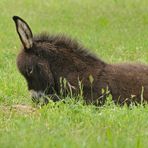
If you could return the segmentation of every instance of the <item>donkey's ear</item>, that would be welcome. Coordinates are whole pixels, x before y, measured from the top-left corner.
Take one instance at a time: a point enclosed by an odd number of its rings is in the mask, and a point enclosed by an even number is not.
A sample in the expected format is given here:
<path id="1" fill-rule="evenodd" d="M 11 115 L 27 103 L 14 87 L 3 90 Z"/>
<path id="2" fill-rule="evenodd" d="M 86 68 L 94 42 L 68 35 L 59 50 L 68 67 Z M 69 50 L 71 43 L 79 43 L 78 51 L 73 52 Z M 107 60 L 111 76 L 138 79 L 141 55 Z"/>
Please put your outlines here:
<path id="1" fill-rule="evenodd" d="M 17 16 L 13 16 L 13 19 L 15 23 L 17 32 L 23 45 L 25 49 L 30 49 L 33 45 L 33 37 L 32 32 L 29 26 L 24 20 Z"/>

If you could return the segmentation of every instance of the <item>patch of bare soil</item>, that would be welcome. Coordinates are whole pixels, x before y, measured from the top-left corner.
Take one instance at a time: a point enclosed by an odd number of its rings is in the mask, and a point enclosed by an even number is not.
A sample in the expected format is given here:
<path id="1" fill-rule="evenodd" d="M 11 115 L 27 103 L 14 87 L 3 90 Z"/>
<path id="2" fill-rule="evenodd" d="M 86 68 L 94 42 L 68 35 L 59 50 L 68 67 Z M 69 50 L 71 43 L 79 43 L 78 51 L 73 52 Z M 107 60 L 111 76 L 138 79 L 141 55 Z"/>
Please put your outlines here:
<path id="1" fill-rule="evenodd" d="M 0 106 L 0 110 L 4 112 L 13 111 L 15 111 L 21 113 L 26 113 L 26 114 L 35 112 L 37 109 L 38 108 L 35 108 L 29 105 L 21 104 L 15 104 L 17 105 L 7 106 L 9 105 L 4 106 L 6 105 Z"/>
<path id="2" fill-rule="evenodd" d="M 37 109 L 31 106 L 22 104 L 18 104 L 16 105 L 12 105 L 12 107 L 11 108 L 15 110 L 19 111 L 23 113 L 31 113 L 36 111 Z"/>

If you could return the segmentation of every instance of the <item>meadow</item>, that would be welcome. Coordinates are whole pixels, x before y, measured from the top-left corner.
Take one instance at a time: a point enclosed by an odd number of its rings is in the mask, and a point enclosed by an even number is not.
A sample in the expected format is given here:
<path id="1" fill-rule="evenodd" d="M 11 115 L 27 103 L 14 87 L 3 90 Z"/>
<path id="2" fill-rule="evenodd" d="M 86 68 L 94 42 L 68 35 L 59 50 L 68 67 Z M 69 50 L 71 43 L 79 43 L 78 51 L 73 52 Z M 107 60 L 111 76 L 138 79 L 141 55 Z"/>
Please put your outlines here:
<path id="1" fill-rule="evenodd" d="M 69 148 L 82 147 L 91 148 L 101 148 L 105 147 L 110 148 L 146 148 L 148 144 L 148 105 L 130 106 L 131 107 L 124 106 L 122 107 L 109 103 L 101 107 L 96 107 L 92 105 L 83 105 L 82 101 L 78 101 L 70 100 L 65 103 L 61 102 L 55 103 L 51 101 L 48 105 L 41 108 L 33 104 L 28 91 L 26 82 L 19 72 L 16 66 L 16 57 L 20 49 L 21 44 L 16 32 L 14 23 L 12 20 L 12 15 L 17 15 L 23 18 L 31 27 L 34 34 L 47 31 L 51 34 L 62 33 L 76 39 L 93 53 L 108 63 L 135 62 L 148 63 L 148 0 L 61 0 L 21 0 L 23 1 L 17 0 L 1 0 L 0 3 L 0 62 L 0 147 L 5 148 L 13 147 L 26 148 L 50 147 Z"/>

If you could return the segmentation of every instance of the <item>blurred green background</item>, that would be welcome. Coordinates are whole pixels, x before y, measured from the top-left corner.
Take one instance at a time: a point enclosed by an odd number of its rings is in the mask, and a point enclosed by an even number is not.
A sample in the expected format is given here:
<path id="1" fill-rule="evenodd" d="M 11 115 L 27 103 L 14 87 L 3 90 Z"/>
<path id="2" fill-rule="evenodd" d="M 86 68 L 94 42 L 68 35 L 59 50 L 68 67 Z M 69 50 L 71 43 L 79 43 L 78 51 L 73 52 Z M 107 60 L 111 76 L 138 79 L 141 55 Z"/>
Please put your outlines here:
<path id="1" fill-rule="evenodd" d="M 81 104 L 60 104 L 60 107 L 55 106 L 51 103 L 49 106 L 39 110 L 34 113 L 29 113 L 26 111 L 15 110 L 11 107 L 15 104 L 26 104 L 32 107 L 32 103 L 28 92 L 26 83 L 24 79 L 17 70 L 16 63 L 16 57 L 20 50 L 21 43 L 16 32 L 14 23 L 12 20 L 12 15 L 17 15 L 23 18 L 30 26 L 34 34 L 47 31 L 51 34 L 62 33 L 76 39 L 93 53 L 96 54 L 105 61 L 110 63 L 127 62 L 137 62 L 148 63 L 148 0 L 40 0 L 1 0 L 0 4 L 0 88 L 0 147 L 85 147 L 144 147 L 146 148 L 148 144 L 147 140 L 148 132 L 148 107 L 136 107 L 131 110 L 125 107 L 121 108 L 116 106 L 100 108 L 99 110 L 95 110 L 93 106 L 84 106 Z"/>

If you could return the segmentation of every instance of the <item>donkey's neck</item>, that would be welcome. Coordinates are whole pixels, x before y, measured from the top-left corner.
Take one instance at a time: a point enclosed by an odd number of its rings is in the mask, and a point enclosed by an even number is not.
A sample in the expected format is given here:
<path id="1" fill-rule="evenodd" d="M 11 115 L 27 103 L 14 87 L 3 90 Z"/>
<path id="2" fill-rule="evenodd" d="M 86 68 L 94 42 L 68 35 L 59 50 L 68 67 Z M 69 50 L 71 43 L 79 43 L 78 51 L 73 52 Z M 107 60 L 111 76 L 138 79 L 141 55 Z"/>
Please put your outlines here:
<path id="1" fill-rule="evenodd" d="M 78 43 L 77 41 L 70 38 L 66 37 L 62 35 L 53 36 L 45 34 L 42 34 L 34 37 L 35 42 L 37 42 L 45 45 L 43 46 L 48 48 L 48 51 L 45 47 L 44 51 L 44 55 L 47 56 L 48 59 L 50 64 L 53 69 L 54 72 L 58 75 L 64 75 L 64 76 L 71 73 L 75 73 L 80 74 L 85 73 L 89 71 L 90 73 L 95 69 L 102 69 L 103 66 L 104 68 L 105 63 L 94 55 L 88 52 L 90 50 L 88 50 Z"/>
<path id="2" fill-rule="evenodd" d="M 42 34 L 35 36 L 34 39 L 35 42 L 39 42 L 45 44 L 47 43 L 49 45 L 47 46 L 48 48 L 50 43 L 51 47 L 50 46 L 49 50 L 53 50 L 62 57 L 67 54 L 67 57 L 71 58 L 72 56 L 73 58 L 74 59 L 70 59 L 73 60 L 82 61 L 88 65 L 90 64 L 91 66 L 91 62 L 93 64 L 99 63 L 97 64 L 103 64 L 104 62 L 100 59 L 98 58 L 94 55 L 89 52 L 91 50 L 89 50 L 85 48 L 79 43 L 75 40 L 70 38 L 63 35 L 49 35 L 45 33 L 42 33 Z M 46 51 L 48 52 L 47 49 Z"/>

